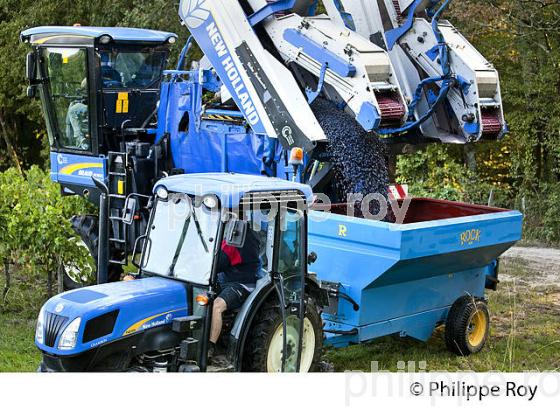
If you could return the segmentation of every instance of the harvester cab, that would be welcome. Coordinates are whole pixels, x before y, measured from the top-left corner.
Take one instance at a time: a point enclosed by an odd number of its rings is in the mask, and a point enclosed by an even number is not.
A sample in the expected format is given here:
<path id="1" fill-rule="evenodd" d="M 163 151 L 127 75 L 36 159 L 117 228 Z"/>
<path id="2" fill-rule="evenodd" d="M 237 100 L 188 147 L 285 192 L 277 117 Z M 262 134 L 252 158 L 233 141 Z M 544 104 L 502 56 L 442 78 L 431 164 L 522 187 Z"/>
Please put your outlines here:
<path id="1" fill-rule="evenodd" d="M 236 370 L 277 372 L 282 371 L 309 371 L 317 368 L 322 342 L 322 327 L 318 306 L 327 302 L 327 296 L 307 273 L 307 208 L 312 198 L 311 189 L 306 185 L 260 176 L 225 174 L 190 174 L 164 178 L 154 187 L 148 232 L 136 241 L 139 258 L 135 262 L 139 270 L 135 280 L 104 284 L 63 293 L 50 299 L 41 310 L 36 335 L 36 343 L 43 354 L 42 371 L 185 371 Z M 220 261 L 224 254 L 235 259 L 245 258 L 242 250 L 246 241 L 258 252 L 258 263 L 253 265 L 256 283 L 243 283 L 248 295 L 241 307 L 224 314 L 221 341 L 216 345 L 215 361 L 206 362 L 215 301 L 224 286 Z"/>
<path id="2" fill-rule="evenodd" d="M 34 27 L 21 33 L 21 40 L 31 45 L 32 50 L 27 57 L 28 96 L 40 96 L 51 148 L 52 173 L 55 180 L 60 183 L 64 192 L 70 194 L 84 194 L 97 203 L 95 188 L 90 176 L 95 176 L 104 179 L 110 165 L 106 161 L 111 152 L 141 151 L 145 149 L 144 157 L 148 157 L 154 138 L 149 126 L 155 120 L 162 74 L 167 62 L 170 46 L 176 42 L 177 36 L 173 33 L 127 28 L 71 27 Z M 144 164 L 137 167 L 145 172 L 155 172 Z"/>
<path id="3" fill-rule="evenodd" d="M 137 216 L 137 224 L 128 228 L 120 218 L 126 196 L 132 192 L 149 195 L 155 182 L 168 171 L 168 141 L 164 139 L 155 144 L 157 115 L 161 81 L 171 47 L 178 37 L 172 33 L 131 28 L 75 27 L 52 26 L 28 29 L 21 33 L 21 40 L 32 47 L 27 59 L 26 75 L 29 83 L 28 96 L 40 97 L 50 144 L 51 178 L 60 185 L 62 195 L 80 195 L 107 211 L 100 225 L 96 216 L 80 216 L 73 219 L 73 228 L 92 255 L 92 273 L 99 258 L 98 233 L 101 224 L 101 244 L 108 242 L 108 250 L 101 259 L 104 266 L 108 264 L 108 281 L 118 280 L 137 236 L 145 231 L 147 212 Z M 85 276 L 73 275 L 71 267 L 66 269 L 65 288 L 73 288 L 93 283 L 93 275 Z M 94 179 L 104 183 L 96 186 Z"/>

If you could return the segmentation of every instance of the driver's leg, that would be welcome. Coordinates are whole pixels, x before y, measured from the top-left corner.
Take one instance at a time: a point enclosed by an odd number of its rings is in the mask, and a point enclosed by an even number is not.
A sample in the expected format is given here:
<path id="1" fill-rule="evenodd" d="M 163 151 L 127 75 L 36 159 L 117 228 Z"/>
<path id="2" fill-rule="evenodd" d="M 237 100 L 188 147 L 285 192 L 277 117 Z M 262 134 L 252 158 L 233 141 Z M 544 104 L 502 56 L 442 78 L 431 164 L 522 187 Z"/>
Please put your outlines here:
<path id="1" fill-rule="evenodd" d="M 222 328 L 222 314 L 229 309 L 234 310 L 240 308 L 250 293 L 242 285 L 235 283 L 228 283 L 222 286 L 222 289 L 217 298 L 215 299 L 213 307 L 209 344 L 208 357 L 211 358 L 215 350 L 217 342 L 220 336 Z"/>
<path id="2" fill-rule="evenodd" d="M 213 304 L 213 308 L 211 326 L 210 338 L 211 346 L 216 344 L 219 338 L 221 332 L 222 326 L 222 317 L 223 313 L 227 310 L 227 304 L 225 300 L 221 297 L 217 297 Z"/>

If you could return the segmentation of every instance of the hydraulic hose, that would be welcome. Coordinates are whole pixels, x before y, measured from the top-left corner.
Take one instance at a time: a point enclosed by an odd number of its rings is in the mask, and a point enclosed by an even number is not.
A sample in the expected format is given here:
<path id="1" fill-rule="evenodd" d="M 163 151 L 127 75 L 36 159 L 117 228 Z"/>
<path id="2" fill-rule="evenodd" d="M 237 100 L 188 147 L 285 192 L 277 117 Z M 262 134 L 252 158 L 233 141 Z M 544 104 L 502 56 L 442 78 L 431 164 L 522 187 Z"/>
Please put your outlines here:
<path id="1" fill-rule="evenodd" d="M 179 71 L 184 70 L 183 69 L 186 59 L 187 54 L 191 47 L 193 39 L 193 38 L 192 34 L 187 40 L 187 41 L 181 52 L 178 62 L 176 71 Z"/>
<path id="2" fill-rule="evenodd" d="M 337 294 L 338 296 L 339 297 L 347 301 L 352 304 L 353 308 L 354 311 L 358 311 L 360 308 L 359 304 L 352 298 L 348 295 L 339 291 Z"/>
<path id="3" fill-rule="evenodd" d="M 452 0 L 445 0 L 433 15 L 431 22 L 432 29 L 435 37 L 438 42 L 436 46 L 438 50 L 439 58 L 442 71 L 442 75 L 437 77 L 432 77 L 422 80 L 418 85 L 414 94 L 414 99 L 409 103 L 408 110 L 412 116 L 417 105 L 421 99 L 424 87 L 428 84 L 442 82 L 438 95 L 436 99 L 428 111 L 417 120 L 410 122 L 399 128 L 383 128 L 375 131 L 377 134 L 384 135 L 396 134 L 408 131 L 419 126 L 429 119 L 436 109 L 446 98 L 450 89 L 455 83 L 450 69 L 448 49 L 443 36 L 438 26 L 440 16 L 449 5 Z"/>

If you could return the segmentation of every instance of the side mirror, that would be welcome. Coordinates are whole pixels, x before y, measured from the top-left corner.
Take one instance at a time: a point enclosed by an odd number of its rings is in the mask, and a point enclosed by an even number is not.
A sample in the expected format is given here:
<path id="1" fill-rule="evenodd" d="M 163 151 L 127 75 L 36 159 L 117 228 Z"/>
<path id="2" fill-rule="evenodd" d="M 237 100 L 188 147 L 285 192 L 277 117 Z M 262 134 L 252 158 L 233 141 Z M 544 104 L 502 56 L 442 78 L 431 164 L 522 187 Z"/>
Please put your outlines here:
<path id="1" fill-rule="evenodd" d="M 308 261 L 308 265 L 314 264 L 317 260 L 318 259 L 318 255 L 313 251 L 310 253 L 309 254 L 307 259 Z"/>
<path id="2" fill-rule="evenodd" d="M 225 230 L 225 236 L 226 244 L 238 248 L 242 248 L 245 242 L 248 227 L 248 223 L 245 221 L 234 219 L 227 222 Z"/>
<path id="3" fill-rule="evenodd" d="M 26 94 L 28 98 L 32 99 L 36 98 L 36 86 L 32 85 L 31 85 L 27 87 Z"/>
<path id="4" fill-rule="evenodd" d="M 124 223 L 128 225 L 132 225 L 137 207 L 138 200 L 134 197 L 128 197 L 126 200 L 125 205 L 123 211 L 123 215 L 122 219 Z"/>
<path id="5" fill-rule="evenodd" d="M 33 52 L 31 52 L 27 54 L 26 61 L 26 78 L 29 83 L 33 83 L 36 79 L 36 71 L 37 67 L 36 54 Z"/>

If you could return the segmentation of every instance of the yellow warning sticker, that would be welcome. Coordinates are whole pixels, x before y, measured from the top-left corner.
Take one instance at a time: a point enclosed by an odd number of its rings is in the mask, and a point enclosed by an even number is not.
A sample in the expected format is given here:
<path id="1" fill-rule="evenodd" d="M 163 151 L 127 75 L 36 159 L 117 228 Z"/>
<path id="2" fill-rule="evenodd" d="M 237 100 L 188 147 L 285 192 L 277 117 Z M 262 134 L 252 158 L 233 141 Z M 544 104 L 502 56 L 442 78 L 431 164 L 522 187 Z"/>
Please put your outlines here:
<path id="1" fill-rule="evenodd" d="M 129 106 L 128 93 L 126 92 L 120 92 L 119 91 L 118 96 L 116 103 L 116 113 L 128 113 L 129 111 Z"/>

